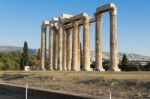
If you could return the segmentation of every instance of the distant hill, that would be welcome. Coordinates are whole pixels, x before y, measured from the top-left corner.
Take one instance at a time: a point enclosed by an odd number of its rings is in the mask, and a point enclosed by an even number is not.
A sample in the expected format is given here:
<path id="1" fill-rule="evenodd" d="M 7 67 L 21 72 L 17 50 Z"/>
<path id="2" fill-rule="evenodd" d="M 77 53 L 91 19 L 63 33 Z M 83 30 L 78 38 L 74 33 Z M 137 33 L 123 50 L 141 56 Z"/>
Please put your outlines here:
<path id="1" fill-rule="evenodd" d="M 8 52 L 17 51 L 22 52 L 23 48 L 23 47 L 9 46 L 0 46 L 0 52 Z M 38 50 L 37 49 L 33 49 L 29 48 L 29 53 L 32 54 L 36 54 Z"/>
<path id="2" fill-rule="evenodd" d="M 149 60 L 150 62 L 150 56 L 146 56 L 132 53 L 126 53 L 127 57 L 128 55 L 129 60 L 140 60 L 145 61 Z M 0 46 L 0 52 L 6 52 L 17 51 L 22 52 L 22 47 L 10 46 Z M 38 50 L 39 49 L 35 49 L 29 48 L 29 53 L 32 54 L 37 54 Z M 103 58 L 105 59 L 109 59 L 109 52 L 103 52 Z M 94 60 L 95 60 L 95 51 L 91 51 L 91 59 Z M 121 60 L 124 53 L 119 53 L 118 56 L 120 60 Z M 48 49 L 47 52 L 48 54 Z"/>
<path id="3" fill-rule="evenodd" d="M 124 54 L 126 54 L 129 60 L 134 60 L 137 61 L 135 60 L 142 61 L 150 61 L 150 56 L 146 56 L 138 54 L 130 53 L 123 53 L 119 52 L 118 56 L 121 61 Z M 103 58 L 105 59 L 109 59 L 110 55 L 110 53 L 108 52 L 103 52 Z M 92 57 L 94 61 L 95 59 L 95 51 L 91 51 L 91 59 Z"/>

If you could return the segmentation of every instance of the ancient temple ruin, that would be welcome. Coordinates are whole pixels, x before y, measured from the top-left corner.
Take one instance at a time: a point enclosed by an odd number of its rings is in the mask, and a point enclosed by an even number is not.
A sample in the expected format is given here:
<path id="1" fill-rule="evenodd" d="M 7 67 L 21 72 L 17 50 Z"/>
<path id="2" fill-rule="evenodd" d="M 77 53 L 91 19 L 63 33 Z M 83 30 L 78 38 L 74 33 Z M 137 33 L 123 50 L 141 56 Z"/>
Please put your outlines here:
<path id="1" fill-rule="evenodd" d="M 46 52 L 46 34 L 48 27 L 49 29 L 49 66 L 50 70 L 69 71 L 81 71 L 81 59 L 82 61 L 82 66 L 83 64 L 82 70 L 85 71 L 91 71 L 90 64 L 90 24 L 95 22 L 96 26 L 95 31 L 95 37 L 95 60 L 96 66 L 95 70 L 100 71 L 105 71 L 102 65 L 102 57 L 103 59 L 102 52 L 102 14 L 108 11 L 110 16 L 110 66 L 109 70 L 112 71 L 121 71 L 118 67 L 118 63 L 117 38 L 117 9 L 115 5 L 111 3 L 97 8 L 94 14 L 95 16 L 94 18 L 90 18 L 88 14 L 87 13 L 83 13 L 76 15 L 63 14 L 63 15 L 57 18 L 52 18 L 52 20 L 48 21 L 43 21 L 41 28 L 41 65 L 43 70 L 45 70 Z M 80 58 L 80 29 L 83 28 L 83 56 L 84 57 Z M 71 38 L 71 32 L 72 34 L 72 41 Z"/>

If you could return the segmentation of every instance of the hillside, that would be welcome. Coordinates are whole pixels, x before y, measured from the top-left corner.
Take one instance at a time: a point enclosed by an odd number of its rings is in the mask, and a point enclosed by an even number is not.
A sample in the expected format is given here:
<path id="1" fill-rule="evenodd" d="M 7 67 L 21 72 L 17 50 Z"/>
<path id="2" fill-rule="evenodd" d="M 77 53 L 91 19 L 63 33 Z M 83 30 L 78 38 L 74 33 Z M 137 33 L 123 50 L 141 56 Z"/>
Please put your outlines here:
<path id="1" fill-rule="evenodd" d="M 132 53 L 126 53 L 130 61 L 131 60 L 140 60 L 145 61 L 150 60 L 150 56 L 146 56 Z M 22 47 L 10 46 L 0 46 L 0 52 L 8 52 L 17 51 L 22 52 Z M 29 48 L 29 53 L 32 54 L 36 54 L 38 50 L 36 49 Z M 103 52 L 103 57 L 104 59 L 108 59 L 109 57 L 109 52 Z M 95 51 L 91 51 L 91 56 L 92 60 L 95 60 Z M 119 59 L 122 59 L 122 57 L 124 53 L 119 52 L 118 57 L 119 55 Z"/>
<path id="2" fill-rule="evenodd" d="M 126 54 L 130 61 L 131 60 L 135 60 L 136 62 L 136 60 L 143 61 L 150 61 L 150 56 L 146 56 L 138 54 L 130 53 L 125 53 L 119 52 L 118 56 L 120 60 L 121 60 L 124 54 Z M 103 58 L 105 59 L 109 59 L 110 54 L 108 53 L 110 52 L 103 52 Z M 94 61 L 95 59 L 95 51 L 91 51 L 91 56 Z"/>
<path id="3" fill-rule="evenodd" d="M 0 52 L 8 52 L 17 51 L 22 52 L 22 47 L 10 46 L 0 46 Z M 29 53 L 32 54 L 36 54 L 37 53 L 37 49 L 33 49 L 29 48 Z"/>

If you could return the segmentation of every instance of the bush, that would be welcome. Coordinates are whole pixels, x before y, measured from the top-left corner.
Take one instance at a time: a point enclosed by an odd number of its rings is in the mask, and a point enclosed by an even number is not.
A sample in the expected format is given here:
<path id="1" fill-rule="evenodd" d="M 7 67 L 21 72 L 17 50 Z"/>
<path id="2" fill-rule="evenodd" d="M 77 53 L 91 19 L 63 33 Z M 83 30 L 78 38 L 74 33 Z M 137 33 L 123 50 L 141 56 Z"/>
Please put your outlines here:
<path id="1" fill-rule="evenodd" d="M 20 56 L 20 52 L 1 52 L 0 55 L 0 70 L 18 70 L 19 69 L 18 65 L 19 67 Z"/>
<path id="2" fill-rule="evenodd" d="M 110 60 L 104 60 L 103 63 L 103 68 L 107 71 L 110 67 Z"/>
<path id="3" fill-rule="evenodd" d="M 150 60 L 144 67 L 145 72 L 146 71 L 150 71 Z"/>
<path id="4" fill-rule="evenodd" d="M 21 57 L 21 53 L 19 52 L 0 52 L 0 70 L 20 70 L 20 65 Z M 40 66 L 40 59 L 36 58 L 39 56 L 35 55 L 29 55 L 29 66 Z"/>
<path id="5" fill-rule="evenodd" d="M 143 69 L 142 64 L 141 66 L 140 62 L 136 61 L 131 61 L 127 63 L 125 63 L 127 64 L 123 66 L 123 69 L 122 66 L 120 66 L 122 71 L 142 71 Z"/>

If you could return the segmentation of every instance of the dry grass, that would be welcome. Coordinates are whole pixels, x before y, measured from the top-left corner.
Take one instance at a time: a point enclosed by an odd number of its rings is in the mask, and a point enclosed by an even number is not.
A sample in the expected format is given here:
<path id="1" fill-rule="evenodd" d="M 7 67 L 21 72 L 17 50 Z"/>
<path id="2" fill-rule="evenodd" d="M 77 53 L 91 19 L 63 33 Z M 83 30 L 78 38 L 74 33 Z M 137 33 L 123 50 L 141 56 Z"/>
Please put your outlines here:
<path id="1" fill-rule="evenodd" d="M 88 94 L 98 96 L 108 96 L 109 91 L 110 92 L 112 93 L 114 97 L 127 98 L 135 97 L 137 98 L 139 93 L 142 94 L 150 95 L 150 72 L 97 72 L 99 71 L 88 72 L 84 71 L 80 72 L 74 72 L 64 71 L 60 72 L 56 71 L 31 71 L 27 72 L 21 71 L 1 71 L 0 74 L 0 78 L 2 82 L 10 83 L 20 85 L 25 85 L 25 83 L 29 83 L 29 86 L 38 87 L 46 89 L 58 90 L 67 91 L 71 92 Z"/>
<path id="2" fill-rule="evenodd" d="M 50 75 L 61 76 L 66 77 L 64 76 L 71 77 L 94 77 L 92 76 L 97 77 L 102 77 L 110 79 L 130 79 L 145 80 L 150 80 L 150 72 L 104 72 L 94 71 L 90 72 L 82 71 L 78 72 L 66 71 L 43 71 L 45 72 L 41 71 L 26 71 L 28 72 L 22 71 L 0 71 L 0 75 L 5 74 L 38 74 L 45 75 L 49 76 Z"/>

